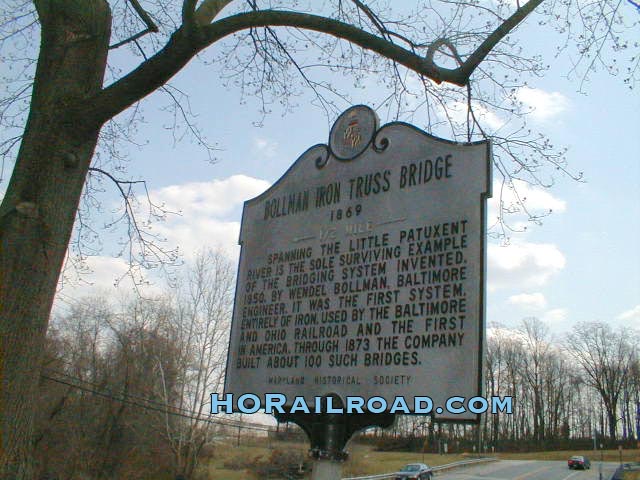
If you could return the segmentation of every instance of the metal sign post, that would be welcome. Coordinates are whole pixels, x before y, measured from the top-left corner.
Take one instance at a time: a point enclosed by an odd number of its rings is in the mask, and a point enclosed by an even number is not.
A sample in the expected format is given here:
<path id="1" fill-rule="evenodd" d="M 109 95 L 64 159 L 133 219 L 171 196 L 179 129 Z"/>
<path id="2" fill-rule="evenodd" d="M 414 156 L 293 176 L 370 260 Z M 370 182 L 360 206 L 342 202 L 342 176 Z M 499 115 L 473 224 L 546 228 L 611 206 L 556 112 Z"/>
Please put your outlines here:
<path id="1" fill-rule="evenodd" d="M 314 461 L 312 480 L 333 480 L 341 478 L 342 466 L 348 455 L 344 449 L 351 436 L 356 432 L 365 428 L 376 426 L 383 428 L 391 426 L 395 418 L 394 414 L 364 414 L 360 415 L 285 413 L 276 415 L 278 421 L 296 423 L 304 430 L 310 441 L 310 454 Z M 343 406 L 338 396 L 330 395 L 335 406 Z M 326 409 L 326 397 L 323 405 Z"/>
<path id="2" fill-rule="evenodd" d="M 379 127 L 376 114 L 369 108 L 361 105 L 352 107 L 339 116 L 331 130 L 328 144 L 317 145 L 306 151 L 274 185 L 258 197 L 245 202 L 240 237 L 241 251 L 224 393 L 236 396 L 253 395 L 263 407 L 274 394 L 285 409 L 276 411 L 279 420 L 297 422 L 309 436 L 318 458 L 338 459 L 351 433 L 371 425 L 389 426 L 395 413 L 430 413 L 436 421 L 478 422 L 479 414 L 471 409 L 449 407 L 448 398 L 482 396 L 482 369 L 484 348 L 486 199 L 490 196 L 491 151 L 488 142 L 460 143 L 438 139 L 409 124 L 395 122 Z"/>
<path id="3" fill-rule="evenodd" d="M 603 445 L 604 444 L 600 443 L 600 450 L 601 456 L 600 454 L 599 471 L 599 480 L 603 480 Z"/>
<path id="4" fill-rule="evenodd" d="M 623 450 L 623 446 L 621 445 L 618 446 L 619 456 L 619 463 L 621 468 L 623 464 L 623 456 L 622 452 Z"/>

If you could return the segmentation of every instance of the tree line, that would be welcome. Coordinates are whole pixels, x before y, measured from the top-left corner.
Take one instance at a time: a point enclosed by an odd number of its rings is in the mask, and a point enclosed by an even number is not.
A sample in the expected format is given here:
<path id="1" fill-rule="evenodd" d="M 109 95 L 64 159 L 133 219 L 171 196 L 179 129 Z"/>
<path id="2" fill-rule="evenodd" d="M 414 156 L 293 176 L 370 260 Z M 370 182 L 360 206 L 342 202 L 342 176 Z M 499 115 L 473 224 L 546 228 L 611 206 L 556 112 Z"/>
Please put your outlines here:
<path id="1" fill-rule="evenodd" d="M 478 121 L 486 109 L 521 118 L 527 113 L 513 93 L 524 84 L 525 75 L 539 75 L 547 68 L 541 57 L 527 52 L 510 36 L 530 15 L 541 29 L 548 25 L 560 35 L 559 51 L 571 50 L 570 73 L 586 78 L 597 67 L 621 75 L 630 86 L 636 84 L 639 63 L 633 34 L 634 20 L 627 20 L 615 0 L 596 2 L 499 2 L 490 6 L 463 1 L 409 2 L 407 12 L 360 0 L 320 2 L 308 13 L 296 0 L 270 2 L 219 0 L 145 1 L 67 0 L 12 0 L 0 4 L 0 57 L 7 66 L 0 93 L 0 178 L 3 182 L 5 165 L 11 173 L 0 207 L 0 377 L 4 387 L 0 393 L 1 422 L 0 479 L 33 479 L 31 440 L 34 432 L 35 406 L 23 399 L 36 397 L 48 321 L 69 244 L 100 243 L 102 234 L 85 223 L 97 206 L 95 178 L 111 182 L 122 196 L 123 212 L 119 219 L 136 248 L 128 248 L 131 264 L 147 266 L 175 261 L 175 252 L 164 252 L 133 213 L 135 185 L 146 191 L 146 183 L 121 176 L 125 160 L 120 152 L 122 142 L 130 141 L 142 117 L 141 101 L 154 92 L 166 95 L 171 104 L 166 110 L 198 144 L 213 150 L 193 120 L 187 95 L 170 84 L 172 78 L 207 50 L 214 51 L 212 76 L 215 84 L 235 83 L 244 94 L 258 97 L 263 115 L 277 102 L 288 111 L 303 86 L 330 117 L 349 101 L 342 89 L 323 75 L 349 77 L 357 89 L 365 78 L 374 78 L 390 92 L 382 107 L 403 117 L 409 99 L 417 98 L 426 111 L 428 130 L 443 128 L 456 139 L 492 138 L 496 169 L 509 185 L 520 178 L 542 186 L 551 183 L 540 178 L 541 167 L 568 172 L 564 150 L 555 148 L 544 135 L 528 133 L 523 123 L 509 133 L 491 132 Z M 448 113 L 466 104 L 466 120 L 460 122 Z M 604 52 L 629 56 L 619 63 Z M 417 83 L 415 91 L 407 86 L 410 71 Z M 162 209 L 151 205 L 150 217 L 161 216 Z"/>
<path id="2" fill-rule="evenodd" d="M 212 436 L 235 426 L 238 422 L 210 417 L 209 395 L 222 389 L 235 280 L 234 267 L 221 253 L 201 253 L 184 276 L 164 294 L 148 298 L 117 299 L 104 297 L 87 298 L 71 303 L 66 312 L 56 317 L 48 334 L 40 380 L 35 439 L 36 478 L 102 478 L 155 479 L 192 478 L 199 460 L 205 454 Z"/>
<path id="3" fill-rule="evenodd" d="M 209 394 L 222 391 L 235 282 L 233 265 L 220 252 L 203 252 L 169 290 L 152 298 L 87 298 L 71 303 L 65 313 L 57 315 L 48 334 L 40 379 L 35 438 L 37 478 L 81 478 L 193 478 L 199 462 L 215 449 L 216 441 L 236 431 L 269 430 L 268 426 L 252 424 L 250 418 L 210 417 Z M 615 329 L 604 323 L 577 323 L 566 337 L 554 338 L 545 323 L 536 318 L 524 318 L 515 329 L 492 324 L 488 330 L 485 369 L 485 393 L 489 395 L 513 397 L 513 414 L 483 415 L 479 430 L 468 425 L 435 424 L 423 416 L 401 416 L 386 437 L 406 439 L 415 447 L 440 452 L 445 441 L 450 451 L 574 448 L 590 448 L 595 434 L 598 444 L 634 443 L 640 436 L 640 359 L 638 332 L 630 328 Z"/>
<path id="4" fill-rule="evenodd" d="M 412 440 L 413 447 L 421 448 L 423 439 L 427 439 L 427 450 L 438 451 L 446 441 L 450 449 L 513 451 L 560 449 L 614 447 L 622 445 L 636 448 L 640 435 L 640 339 L 638 331 L 630 327 L 615 328 L 604 322 L 579 322 L 566 334 L 560 337 L 553 337 L 547 324 L 536 317 L 522 319 L 516 329 L 493 324 L 488 329 L 484 374 L 486 396 L 513 397 L 513 413 L 483 414 L 480 425 L 480 431 L 467 425 L 435 424 L 423 418 L 407 416 L 395 425 L 394 435 Z"/>
<path id="5" fill-rule="evenodd" d="M 525 318 L 516 332 L 497 328 L 489 338 L 486 359 L 486 394 L 514 396 L 516 406 L 513 415 L 491 415 L 485 418 L 484 427 L 485 437 L 489 443 L 530 441 L 543 445 L 570 439 L 592 439 L 595 434 L 598 442 L 612 443 L 640 438 L 640 364 L 638 332 L 630 328 L 615 329 L 605 322 L 579 322 L 561 339 L 553 340 L 546 325 L 537 318 Z"/>

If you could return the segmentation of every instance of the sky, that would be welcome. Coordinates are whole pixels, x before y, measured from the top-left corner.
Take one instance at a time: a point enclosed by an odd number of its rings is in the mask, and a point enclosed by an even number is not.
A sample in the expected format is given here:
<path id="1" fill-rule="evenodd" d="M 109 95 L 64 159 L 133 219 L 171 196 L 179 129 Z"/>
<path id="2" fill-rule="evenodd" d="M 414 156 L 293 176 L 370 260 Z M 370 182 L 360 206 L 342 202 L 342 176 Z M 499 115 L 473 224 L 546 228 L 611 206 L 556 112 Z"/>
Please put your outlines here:
<path id="1" fill-rule="evenodd" d="M 527 197 L 528 207 L 537 212 L 554 211 L 539 225 L 527 223 L 527 232 L 510 234 L 508 246 L 503 239 L 490 239 L 487 255 L 487 321 L 515 328 L 524 317 L 535 316 L 546 322 L 555 336 L 561 337 L 579 322 L 602 321 L 615 326 L 632 326 L 640 329 L 640 148 L 640 95 L 624 84 L 621 78 L 600 71 L 592 74 L 580 93 L 578 80 L 567 77 L 567 58 L 553 56 L 557 38 L 539 34 L 532 25 L 521 28 L 514 37 L 549 58 L 550 68 L 545 77 L 529 79 L 529 88 L 519 91 L 520 99 L 532 108 L 530 127 L 547 133 L 554 143 L 568 147 L 567 159 L 571 170 L 584 172 L 583 183 L 556 174 L 554 187 L 547 189 L 519 184 L 519 195 Z M 190 95 L 190 103 L 202 132 L 217 145 L 216 162 L 210 163 L 204 150 L 188 139 L 175 143 L 171 129 L 172 117 L 159 110 L 167 101 L 159 94 L 152 95 L 143 105 L 145 122 L 138 127 L 137 137 L 143 146 L 130 145 L 128 171 L 132 178 L 145 179 L 155 203 L 164 203 L 171 211 L 180 212 L 153 226 L 155 232 L 167 239 L 167 246 L 177 246 L 187 263 L 200 248 L 221 248 L 236 263 L 240 249 L 237 245 L 243 201 L 258 195 L 275 182 L 310 145 L 327 142 L 332 121 L 321 109 L 311 104 L 308 94 L 293 99 L 297 106 L 286 114 L 277 104 L 264 119 L 259 113 L 260 105 L 254 98 L 243 96 L 238 87 L 223 87 L 215 71 L 200 62 L 193 62 L 173 80 L 173 85 Z M 104 236 L 104 250 L 86 261 L 92 271 L 80 284 L 68 281 L 60 291 L 56 307 L 61 308 L 86 295 L 113 291 L 113 284 L 128 270 L 124 259 L 112 256 L 117 250 L 112 237 Z M 350 89 L 352 103 L 369 104 L 380 95 L 374 78 L 362 89 Z M 117 207 L 117 192 L 104 183 L 105 212 Z M 132 291 L 126 277 L 117 287 L 120 292 Z M 152 274 L 148 277 L 157 283 L 149 290 L 161 291 L 161 282 Z M 380 109 L 381 124 L 394 120 Z M 490 202 L 489 217 L 496 216 L 496 201 Z M 511 220 L 517 227 L 527 219 L 515 217 Z"/>

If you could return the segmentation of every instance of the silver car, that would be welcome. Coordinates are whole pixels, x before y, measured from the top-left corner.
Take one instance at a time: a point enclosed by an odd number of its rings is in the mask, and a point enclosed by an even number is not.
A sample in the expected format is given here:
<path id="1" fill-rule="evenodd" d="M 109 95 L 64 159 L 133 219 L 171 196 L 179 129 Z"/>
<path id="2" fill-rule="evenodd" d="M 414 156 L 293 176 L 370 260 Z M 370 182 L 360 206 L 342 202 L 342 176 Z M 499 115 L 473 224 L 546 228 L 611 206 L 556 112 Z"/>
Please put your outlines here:
<path id="1" fill-rule="evenodd" d="M 395 474 L 395 480 L 429 480 L 433 477 L 433 472 L 431 468 L 427 465 L 422 463 L 413 463 L 404 466 L 400 471 Z"/>

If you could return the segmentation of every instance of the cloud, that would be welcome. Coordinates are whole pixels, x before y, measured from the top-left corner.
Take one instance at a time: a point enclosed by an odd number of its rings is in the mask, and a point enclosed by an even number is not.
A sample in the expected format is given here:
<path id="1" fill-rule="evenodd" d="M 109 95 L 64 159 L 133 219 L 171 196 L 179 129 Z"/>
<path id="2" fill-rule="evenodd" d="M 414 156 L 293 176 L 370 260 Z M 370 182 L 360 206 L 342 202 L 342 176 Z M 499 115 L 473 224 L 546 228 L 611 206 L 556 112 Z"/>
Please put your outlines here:
<path id="1" fill-rule="evenodd" d="M 260 137 L 255 137 L 253 140 L 252 150 L 254 154 L 258 154 L 264 157 L 271 158 L 275 157 L 277 154 L 277 150 L 279 145 L 278 142 L 268 139 Z"/>
<path id="2" fill-rule="evenodd" d="M 515 94 L 515 98 L 519 101 L 523 103 L 526 110 L 531 112 L 531 117 L 535 120 L 542 122 L 557 116 L 566 110 L 569 106 L 569 102 L 568 98 L 558 92 L 547 92 L 541 89 L 526 87 L 520 87 Z"/>
<path id="3" fill-rule="evenodd" d="M 270 186 L 269 182 L 244 175 L 235 175 L 225 179 L 174 185 L 151 192 L 151 198 L 156 202 L 161 201 L 167 209 L 180 212 L 180 215 L 169 215 L 165 221 L 154 226 L 154 230 L 167 240 L 167 246 L 172 247 L 177 246 L 182 254 L 188 258 L 204 248 L 220 248 L 235 258 L 238 253 L 237 245 L 240 227 L 239 218 L 243 202 L 260 194 Z"/>
<path id="4" fill-rule="evenodd" d="M 164 204 L 165 209 L 181 213 L 177 215 L 169 214 L 163 222 L 153 223 L 151 231 L 166 240 L 162 248 L 169 250 L 177 247 L 188 262 L 197 252 L 206 248 L 220 249 L 233 260 L 237 260 L 239 253 L 238 241 L 240 226 L 239 220 L 243 202 L 258 195 L 270 186 L 269 182 L 243 175 L 235 175 L 224 179 L 216 179 L 206 182 L 193 182 L 165 187 L 150 192 L 150 198 L 157 204 Z M 128 274 L 129 266 L 125 259 L 105 256 L 93 256 L 87 258 L 80 266 L 82 271 L 80 276 L 71 266 L 65 270 L 66 274 L 58 296 L 64 304 L 65 299 L 78 298 L 100 292 L 114 293 L 114 287 L 118 283 L 117 292 L 131 292 L 134 288 L 133 281 Z M 138 290 L 145 295 L 152 295 L 160 293 L 159 286 L 163 283 L 154 271 L 133 271 L 137 281 L 150 280 L 150 284 L 139 285 Z"/>
<path id="5" fill-rule="evenodd" d="M 503 338 L 507 338 L 511 340 L 524 342 L 526 339 L 526 335 L 518 328 L 514 326 L 511 327 L 500 324 L 494 324 L 487 327 L 486 331 L 486 335 L 488 339 L 494 338 L 497 339 Z"/>
<path id="6" fill-rule="evenodd" d="M 559 323 L 563 322 L 567 319 L 569 311 L 565 308 L 556 308 L 548 311 L 543 315 L 542 320 L 548 323 Z"/>
<path id="7" fill-rule="evenodd" d="M 557 117 L 569 108 L 569 99 L 558 92 L 547 92 L 541 89 L 526 87 L 522 87 L 515 90 L 511 101 L 521 102 L 524 112 L 528 113 L 530 118 L 537 122 L 544 122 Z M 510 117 L 508 115 L 502 116 L 496 110 L 489 108 L 481 102 L 472 100 L 472 105 L 474 116 L 484 127 L 494 131 L 498 131 L 507 125 Z M 467 122 L 468 106 L 466 101 L 447 101 L 446 106 L 439 106 L 441 118 L 449 118 L 462 126 Z"/>
<path id="8" fill-rule="evenodd" d="M 529 314 L 533 313 L 545 323 L 558 325 L 557 324 L 565 322 L 567 320 L 569 311 L 565 308 L 553 308 L 546 311 L 547 301 L 545 297 L 542 293 L 537 292 L 532 294 L 523 293 L 510 296 L 507 301 L 511 305 L 521 308 L 530 312 Z"/>
<path id="9" fill-rule="evenodd" d="M 129 284 L 129 279 L 127 275 L 129 271 L 129 266 L 125 259 L 105 256 L 90 256 L 81 261 L 75 258 L 72 262 L 66 261 L 61 284 L 63 292 L 71 294 L 77 298 L 95 293 L 96 290 L 105 291 L 113 288 L 120 284 Z"/>
<path id="10" fill-rule="evenodd" d="M 620 320 L 634 322 L 640 322 L 640 304 L 626 311 L 617 316 L 617 319 Z"/>
<path id="11" fill-rule="evenodd" d="M 131 271 L 127 262 L 121 258 L 102 256 L 91 256 L 86 258 L 81 262 L 76 259 L 72 262 L 66 261 L 61 280 L 59 283 L 53 309 L 57 311 L 63 310 L 73 302 L 86 297 L 97 296 L 113 298 L 121 295 L 125 296 L 135 291 L 145 296 L 154 296 L 160 294 L 162 290 L 159 282 L 154 281 L 152 272 L 142 271 L 138 268 Z"/>
<path id="12" fill-rule="evenodd" d="M 475 116 L 483 126 L 487 127 L 496 132 L 506 124 L 506 120 L 502 118 L 494 112 L 483 106 L 481 103 L 473 101 L 472 103 L 473 111 Z M 444 105 L 439 105 L 440 116 L 444 119 L 449 118 L 458 125 L 462 125 L 466 124 L 467 118 L 467 111 L 468 107 L 467 103 L 460 101 L 454 101 Z"/>
<path id="13" fill-rule="evenodd" d="M 151 192 L 150 195 L 155 203 L 164 203 L 169 210 L 181 213 L 184 217 L 188 214 L 196 214 L 200 216 L 218 217 L 227 215 L 240 205 L 246 200 L 263 192 L 270 184 L 263 180 L 243 175 L 235 175 L 221 180 L 215 179 L 208 182 L 193 182 L 165 187 Z M 172 216 L 170 222 L 176 217 Z"/>
<path id="14" fill-rule="evenodd" d="M 504 246 L 493 244 L 488 245 L 488 269 L 489 289 L 493 291 L 500 288 L 522 288 L 539 287 L 546 284 L 551 277 L 559 272 L 565 267 L 566 259 L 555 244 L 519 242 Z"/>
<path id="15" fill-rule="evenodd" d="M 564 212 L 566 209 L 566 202 L 552 195 L 548 189 L 532 185 L 526 182 L 519 180 L 515 180 L 511 183 L 513 188 L 507 188 L 508 193 L 503 194 L 503 201 L 505 198 L 510 200 L 514 199 L 516 194 L 522 199 L 527 208 L 535 212 L 546 211 Z"/>
<path id="16" fill-rule="evenodd" d="M 531 224 L 530 216 L 539 218 L 554 213 L 560 213 L 565 212 L 567 207 L 565 201 L 553 195 L 548 189 L 530 184 L 521 180 L 514 180 L 509 183 L 496 180 L 493 185 L 493 196 L 488 202 L 489 214 L 488 212 L 489 226 L 498 221 L 501 207 L 504 220 L 511 228 L 517 231 L 523 231 Z"/>
<path id="17" fill-rule="evenodd" d="M 529 309 L 533 309 L 537 310 L 545 308 L 547 303 L 545 298 L 542 293 L 535 293 L 529 294 L 523 293 L 521 294 L 513 295 L 508 298 L 508 303 L 524 308 Z"/>
<path id="18" fill-rule="evenodd" d="M 506 120 L 501 117 L 478 102 L 472 101 L 472 106 L 474 115 L 481 125 L 486 126 L 495 131 L 499 130 L 501 128 L 506 124 Z M 450 111 L 450 115 L 460 124 L 466 123 L 468 104 L 461 102 L 455 102 Z"/>

